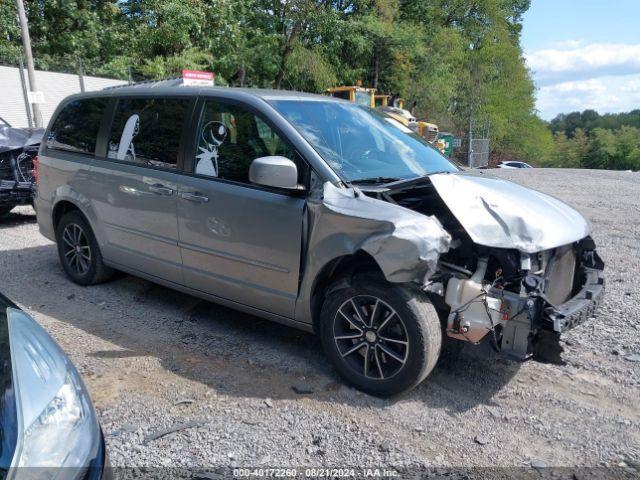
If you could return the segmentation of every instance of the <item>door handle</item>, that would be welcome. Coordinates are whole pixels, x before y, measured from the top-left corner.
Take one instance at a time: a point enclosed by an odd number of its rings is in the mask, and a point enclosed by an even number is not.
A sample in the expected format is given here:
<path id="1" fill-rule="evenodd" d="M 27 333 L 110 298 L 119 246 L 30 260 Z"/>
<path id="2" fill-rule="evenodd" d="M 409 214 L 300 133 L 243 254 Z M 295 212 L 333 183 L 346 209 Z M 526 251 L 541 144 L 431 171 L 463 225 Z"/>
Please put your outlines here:
<path id="1" fill-rule="evenodd" d="M 208 202 L 209 198 L 205 196 L 196 194 L 194 193 L 184 192 L 180 194 L 180 195 L 182 199 L 193 202 L 203 204 Z"/>
<path id="2" fill-rule="evenodd" d="M 173 194 L 173 189 L 170 188 L 160 184 L 156 185 L 149 185 L 148 190 L 156 194 L 161 195 L 169 196 Z"/>

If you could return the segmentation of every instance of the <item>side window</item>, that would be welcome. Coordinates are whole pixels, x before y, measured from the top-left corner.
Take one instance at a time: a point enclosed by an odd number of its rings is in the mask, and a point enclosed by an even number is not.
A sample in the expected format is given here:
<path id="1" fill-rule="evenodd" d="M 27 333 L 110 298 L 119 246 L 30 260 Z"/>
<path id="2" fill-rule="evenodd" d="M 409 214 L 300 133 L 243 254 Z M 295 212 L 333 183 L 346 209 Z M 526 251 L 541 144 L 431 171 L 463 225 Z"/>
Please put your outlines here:
<path id="1" fill-rule="evenodd" d="M 196 157 L 194 162 L 196 174 L 220 178 L 249 184 L 249 169 L 252 162 L 256 158 L 273 155 L 285 156 L 298 164 L 299 176 L 304 169 L 303 163 L 283 139 L 265 122 L 252 112 L 241 107 L 223 104 L 212 101 L 206 101 L 198 132 Z"/>
<path id="2" fill-rule="evenodd" d="M 129 98 L 120 98 L 118 102 L 111 131 L 108 149 L 108 158 L 139 164 L 169 169 L 176 169 L 181 137 L 186 116 L 189 108 L 190 100 L 158 98 L 153 99 Z"/>
<path id="3" fill-rule="evenodd" d="M 93 154 L 95 153 L 96 140 L 108 98 L 87 98 L 73 101 L 67 104 L 59 114 L 53 123 L 47 138 L 47 147 L 51 149 Z"/>

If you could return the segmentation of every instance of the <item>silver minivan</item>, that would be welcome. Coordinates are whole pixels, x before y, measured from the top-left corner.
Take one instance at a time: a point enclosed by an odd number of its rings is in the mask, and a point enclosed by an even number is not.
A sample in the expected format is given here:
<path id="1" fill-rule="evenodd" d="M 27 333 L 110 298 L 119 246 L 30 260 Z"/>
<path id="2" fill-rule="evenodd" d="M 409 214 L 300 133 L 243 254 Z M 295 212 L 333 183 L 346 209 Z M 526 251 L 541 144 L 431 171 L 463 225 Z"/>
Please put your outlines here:
<path id="1" fill-rule="evenodd" d="M 579 213 L 555 198 L 479 172 L 463 172 L 412 131 L 383 113 L 338 99 L 296 92 L 249 89 L 184 87 L 168 81 L 130 86 L 71 96 L 61 103 L 47 128 L 37 162 L 37 216 L 41 234 L 56 242 L 62 267 L 74 282 L 88 286 L 108 279 L 116 269 L 225 305 L 318 334 L 328 357 L 345 380 L 363 391 L 382 396 L 397 394 L 418 385 L 434 368 L 445 337 L 461 344 L 487 343 L 507 356 L 523 359 L 559 349 L 559 335 L 592 315 L 604 289 L 603 264 L 590 237 L 590 225 Z"/>

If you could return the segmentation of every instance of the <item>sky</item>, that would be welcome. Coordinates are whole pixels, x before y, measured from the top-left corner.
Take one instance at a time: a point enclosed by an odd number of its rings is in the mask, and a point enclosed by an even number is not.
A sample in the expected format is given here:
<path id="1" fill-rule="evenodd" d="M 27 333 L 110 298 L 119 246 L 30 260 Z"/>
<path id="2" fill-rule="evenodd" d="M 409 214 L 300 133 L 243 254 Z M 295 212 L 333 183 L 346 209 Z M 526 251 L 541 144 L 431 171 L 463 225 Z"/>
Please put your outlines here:
<path id="1" fill-rule="evenodd" d="M 593 109 L 601 113 L 629 111 L 640 108 L 640 0 L 532 0 L 532 5 L 524 17 L 521 44 L 538 90 L 536 106 L 542 119 L 549 120 L 558 114 Z"/>

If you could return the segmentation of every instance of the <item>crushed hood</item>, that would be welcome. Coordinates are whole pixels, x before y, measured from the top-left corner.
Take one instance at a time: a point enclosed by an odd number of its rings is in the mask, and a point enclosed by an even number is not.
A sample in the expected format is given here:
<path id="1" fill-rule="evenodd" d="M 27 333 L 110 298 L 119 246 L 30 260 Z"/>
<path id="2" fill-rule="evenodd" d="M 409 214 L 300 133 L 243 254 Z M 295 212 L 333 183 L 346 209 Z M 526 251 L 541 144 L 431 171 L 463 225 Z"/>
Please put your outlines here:
<path id="1" fill-rule="evenodd" d="M 474 242 L 481 245 L 499 248 L 517 249 L 526 253 L 533 253 L 572 243 L 587 236 L 591 230 L 589 222 L 576 210 L 556 198 L 509 181 L 485 175 L 466 173 L 444 173 L 430 176 L 430 180 L 439 195 Z"/>
<path id="2" fill-rule="evenodd" d="M 18 149 L 26 146 L 39 144 L 41 142 L 45 129 L 41 128 L 32 129 L 28 128 L 16 128 L 5 125 L 0 125 L 0 153 Z"/>

